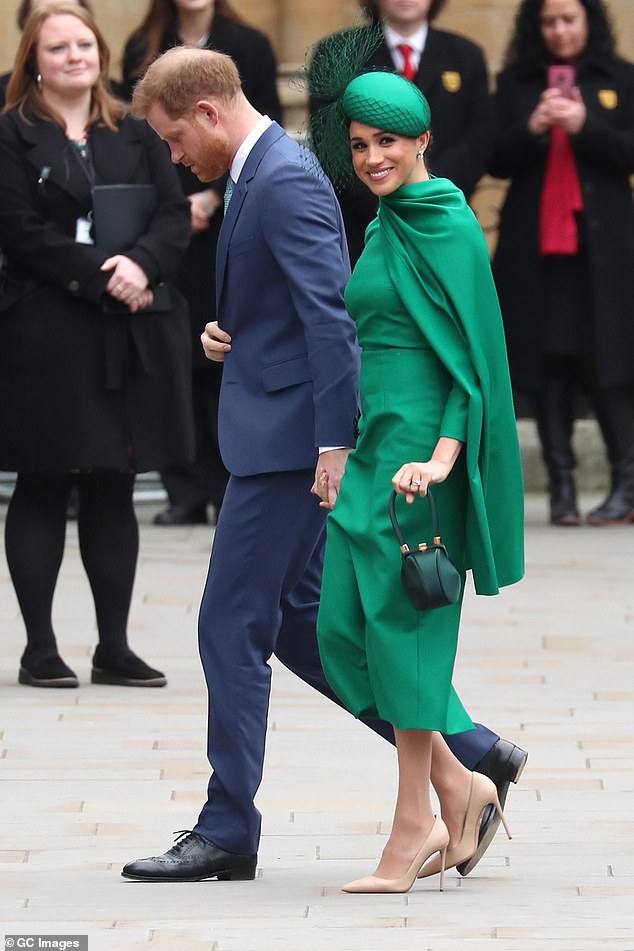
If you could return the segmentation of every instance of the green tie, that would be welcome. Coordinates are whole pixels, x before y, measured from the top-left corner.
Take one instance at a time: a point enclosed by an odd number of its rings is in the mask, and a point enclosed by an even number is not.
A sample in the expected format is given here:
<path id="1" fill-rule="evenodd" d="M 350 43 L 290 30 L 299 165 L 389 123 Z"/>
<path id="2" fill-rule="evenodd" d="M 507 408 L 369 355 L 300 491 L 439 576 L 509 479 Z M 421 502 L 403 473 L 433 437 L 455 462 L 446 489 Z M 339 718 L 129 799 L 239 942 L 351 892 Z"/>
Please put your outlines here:
<path id="1" fill-rule="evenodd" d="M 234 183 L 230 175 L 228 175 L 224 196 L 224 214 L 226 215 L 227 211 L 232 195 L 234 187 Z"/>

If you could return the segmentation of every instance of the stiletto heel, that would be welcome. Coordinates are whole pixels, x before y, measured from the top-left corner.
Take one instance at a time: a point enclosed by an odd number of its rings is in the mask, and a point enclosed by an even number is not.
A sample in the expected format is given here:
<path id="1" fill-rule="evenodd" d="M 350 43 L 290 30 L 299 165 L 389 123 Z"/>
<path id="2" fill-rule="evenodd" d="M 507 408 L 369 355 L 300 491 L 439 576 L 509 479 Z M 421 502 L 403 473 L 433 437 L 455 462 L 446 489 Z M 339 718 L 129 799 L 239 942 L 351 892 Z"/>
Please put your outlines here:
<path id="1" fill-rule="evenodd" d="M 441 861 L 440 868 L 440 877 L 439 890 L 442 891 L 444 890 L 444 875 L 446 863 L 447 847 L 446 845 L 442 850 L 440 854 Z"/>
<path id="2" fill-rule="evenodd" d="M 441 875 L 440 891 L 442 890 L 443 876 L 449 839 L 448 831 L 444 822 L 440 817 L 436 817 L 433 826 L 422 847 L 414 858 L 404 875 L 397 879 L 386 879 L 375 876 L 369 876 L 349 883 L 343 886 L 342 890 L 348 893 L 403 893 L 409 891 L 416 880 L 419 871 L 432 855 L 438 852 Z"/>
<path id="3" fill-rule="evenodd" d="M 499 799 L 496 794 L 495 806 L 496 810 L 497 810 L 506 833 L 509 840 L 512 840 L 512 835 L 504 814 L 499 802 Z"/>
<path id="4" fill-rule="evenodd" d="M 452 868 L 468 860 L 477 849 L 479 828 L 482 815 L 487 806 L 492 806 L 497 809 L 509 840 L 511 834 L 499 802 L 496 786 L 489 778 L 474 771 L 471 778 L 471 788 L 460 840 L 446 851 L 445 864 L 446 869 Z M 418 872 L 418 878 L 422 878 L 437 874 L 441 871 L 441 856 L 426 863 Z"/>

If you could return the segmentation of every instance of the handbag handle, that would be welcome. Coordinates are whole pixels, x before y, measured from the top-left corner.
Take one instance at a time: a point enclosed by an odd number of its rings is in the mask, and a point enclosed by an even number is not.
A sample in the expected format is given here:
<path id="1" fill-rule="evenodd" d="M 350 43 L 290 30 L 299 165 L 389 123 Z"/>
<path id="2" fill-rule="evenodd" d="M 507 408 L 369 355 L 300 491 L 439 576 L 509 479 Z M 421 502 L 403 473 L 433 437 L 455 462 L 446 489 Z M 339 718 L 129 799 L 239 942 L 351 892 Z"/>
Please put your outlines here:
<path id="1" fill-rule="evenodd" d="M 395 504 L 398 494 L 394 490 L 391 494 L 389 502 L 389 514 L 393 529 L 400 546 L 401 552 L 405 554 L 411 550 L 405 539 L 402 532 L 396 515 Z M 436 505 L 434 497 L 430 486 L 428 486 L 426 497 L 428 499 L 431 511 L 432 525 L 435 545 L 441 545 L 441 540 Z M 425 542 L 419 545 L 419 550 L 426 550 L 428 546 Z"/>

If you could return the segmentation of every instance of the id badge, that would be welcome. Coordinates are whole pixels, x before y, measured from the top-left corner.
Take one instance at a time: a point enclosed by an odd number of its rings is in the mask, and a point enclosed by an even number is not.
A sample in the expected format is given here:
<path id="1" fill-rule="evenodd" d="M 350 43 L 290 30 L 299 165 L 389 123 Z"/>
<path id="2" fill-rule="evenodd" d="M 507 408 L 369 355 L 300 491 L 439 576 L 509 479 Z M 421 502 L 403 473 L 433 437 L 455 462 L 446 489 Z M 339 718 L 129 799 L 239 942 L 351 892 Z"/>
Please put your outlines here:
<path id="1" fill-rule="evenodd" d="M 90 233 L 92 222 L 88 217 L 77 218 L 76 225 L 76 229 L 75 242 L 86 245 L 93 245 L 94 241 Z"/>

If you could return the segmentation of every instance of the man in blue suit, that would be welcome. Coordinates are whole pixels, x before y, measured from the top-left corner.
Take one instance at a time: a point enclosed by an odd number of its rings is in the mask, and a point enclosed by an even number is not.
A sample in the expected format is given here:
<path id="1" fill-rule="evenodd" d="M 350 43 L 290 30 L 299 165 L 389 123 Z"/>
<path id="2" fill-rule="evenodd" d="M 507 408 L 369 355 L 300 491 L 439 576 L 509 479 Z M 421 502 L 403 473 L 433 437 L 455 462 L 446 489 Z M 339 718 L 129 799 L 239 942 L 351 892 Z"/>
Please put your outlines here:
<path id="1" fill-rule="evenodd" d="M 230 477 L 217 528 L 199 619 L 199 647 L 209 692 L 208 756 L 213 768 L 207 799 L 195 827 L 163 855 L 127 863 L 123 876 L 146 881 L 238 880 L 255 878 L 261 819 L 253 801 L 262 777 L 271 673 L 268 661 L 273 653 L 304 680 L 335 701 L 321 669 L 315 632 L 324 539 L 325 509 L 318 504 L 316 493 L 335 503 L 349 450 L 354 445 L 359 363 L 355 329 L 343 306 L 343 291 L 350 272 L 340 209 L 331 187 L 312 156 L 290 139 L 278 125 L 256 111 L 242 93 L 238 73 L 230 57 L 210 51 L 176 48 L 156 60 L 134 92 L 134 107 L 169 145 L 173 161 L 187 165 L 203 182 L 230 173 L 217 257 L 217 321 L 208 324 L 201 340 L 208 358 L 224 363 L 219 412 L 219 442 Z M 503 749 L 500 783 L 515 779 L 507 764 L 527 755 L 482 727 L 449 741 L 466 766 Z M 368 725 L 393 742 L 391 726 L 377 721 Z"/>

